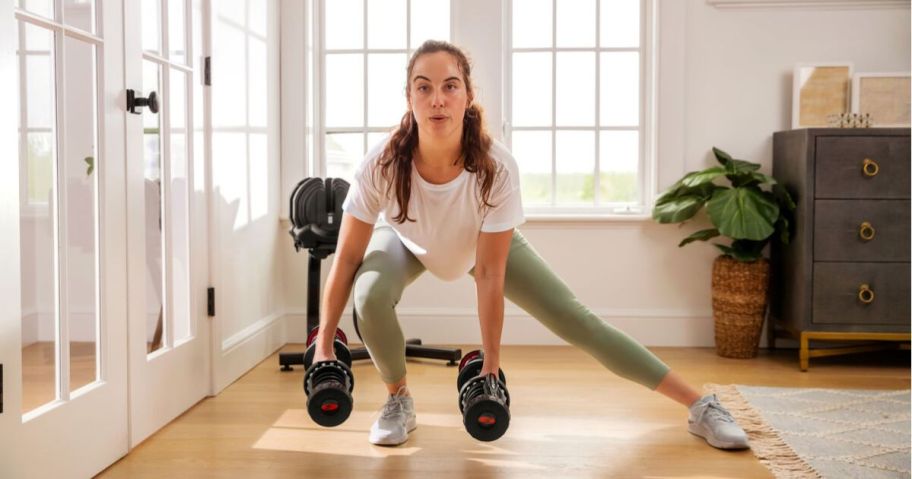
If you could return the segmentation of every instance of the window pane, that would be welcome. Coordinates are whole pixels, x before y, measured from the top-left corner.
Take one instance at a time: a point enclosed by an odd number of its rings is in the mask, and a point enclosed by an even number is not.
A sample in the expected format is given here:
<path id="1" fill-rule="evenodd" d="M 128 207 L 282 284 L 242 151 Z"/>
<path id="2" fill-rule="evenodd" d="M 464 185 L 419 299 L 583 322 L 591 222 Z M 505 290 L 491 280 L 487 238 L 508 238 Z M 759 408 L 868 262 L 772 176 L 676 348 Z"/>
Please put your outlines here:
<path id="1" fill-rule="evenodd" d="M 407 108 L 405 93 L 407 59 L 405 54 L 369 54 L 368 59 L 368 76 L 370 80 L 368 84 L 368 126 L 377 127 L 377 126 L 388 127 L 398 125 Z"/>
<path id="2" fill-rule="evenodd" d="M 161 51 L 161 0 L 142 0 L 142 21 L 140 22 L 142 30 L 142 46 L 143 50 L 157 53 Z"/>
<path id="3" fill-rule="evenodd" d="M 551 204 L 552 188 L 552 131 L 513 131 L 512 136 L 511 149 L 520 171 L 523 203 L 528 206 Z"/>
<path id="4" fill-rule="evenodd" d="M 367 2 L 368 34 L 368 48 L 375 49 L 406 49 L 406 0 L 371 0 Z"/>
<path id="5" fill-rule="evenodd" d="M 29 50 L 29 53 L 38 53 L 36 52 L 48 53 L 52 47 L 54 38 L 52 34 L 48 34 L 48 30 L 44 28 L 36 26 L 32 24 L 25 23 L 23 24 L 28 26 L 24 29 L 25 35 L 25 49 Z"/>
<path id="6" fill-rule="evenodd" d="M 248 24 L 248 30 L 262 37 L 266 37 L 268 33 L 268 12 L 267 12 L 270 2 L 259 0 L 254 1 L 248 1 L 249 12 L 250 12 L 247 20 Z"/>
<path id="7" fill-rule="evenodd" d="M 639 47 L 641 0 L 600 0 L 600 47 Z"/>
<path id="8" fill-rule="evenodd" d="M 557 47 L 595 47 L 596 9 L 596 0 L 561 0 L 556 3 L 557 35 Z"/>
<path id="9" fill-rule="evenodd" d="M 600 78 L 600 122 L 602 126 L 637 126 L 639 122 L 640 94 L 639 56 L 638 52 L 608 52 L 600 54 L 601 65 Z"/>
<path id="10" fill-rule="evenodd" d="M 512 90 L 512 122 L 514 126 L 552 126 L 552 53 L 513 53 Z"/>
<path id="11" fill-rule="evenodd" d="M 36 14 L 53 19 L 54 17 L 54 4 L 53 0 L 19 0 L 18 4 L 21 8 L 30 12 Z"/>
<path id="12" fill-rule="evenodd" d="M 594 199 L 595 143 L 595 131 L 556 131 L 557 178 L 556 199 L 558 205 L 581 205 L 592 206 Z"/>
<path id="13" fill-rule="evenodd" d="M 186 64 L 188 59 L 187 51 L 186 30 L 186 0 L 169 0 L 168 5 L 168 10 L 169 50 L 170 60 L 179 63 Z"/>
<path id="14" fill-rule="evenodd" d="M 268 124 L 269 86 L 268 52 L 266 40 L 247 34 L 249 64 L 250 68 L 245 73 L 249 78 L 248 82 L 249 88 L 249 115 L 248 126 L 267 128 Z"/>
<path id="15" fill-rule="evenodd" d="M 551 0 L 523 0 L 512 2 L 512 48 L 523 48 L 552 47 L 553 17 L 553 8 Z"/>
<path id="16" fill-rule="evenodd" d="M 147 345 L 150 353 L 162 347 L 165 327 L 163 305 L 163 256 L 161 190 L 161 137 L 160 116 L 145 109 L 142 115 L 144 128 L 144 186 L 145 250 L 146 258 L 144 262 L 146 269 L 145 308 Z M 161 70 L 159 65 L 147 60 L 143 60 L 143 90 L 146 95 L 151 91 L 161 92 Z"/>
<path id="17" fill-rule="evenodd" d="M 390 133 L 368 133 L 367 138 L 367 151 L 369 151 L 379 144 L 380 142 L 385 141 L 389 134 Z"/>
<path id="18" fill-rule="evenodd" d="M 65 0 L 63 5 L 64 11 L 65 24 L 90 32 L 95 32 L 95 0 Z"/>
<path id="19" fill-rule="evenodd" d="M 57 398 L 56 377 L 56 357 L 58 349 L 56 326 L 58 311 L 56 300 L 57 286 L 55 279 L 55 227 L 51 210 L 43 208 L 28 215 L 20 215 L 20 252 L 22 368 L 22 411 L 28 412 Z M 19 183 L 28 185 L 28 204 L 46 204 L 52 203 L 55 185 L 52 181 L 56 159 L 53 52 L 47 51 L 43 55 L 27 57 L 26 69 L 19 72 L 19 82 L 26 87 L 27 95 L 20 100 L 26 113 L 20 134 L 25 135 L 28 150 L 19 152 L 26 157 L 20 160 L 19 174 L 24 176 Z M 31 44 L 53 45 L 54 34 L 45 29 L 25 23 L 17 23 L 25 32 L 25 36 Z M 31 131 L 37 127 L 41 127 L 41 131 Z"/>
<path id="20" fill-rule="evenodd" d="M 639 141 L 639 131 L 601 131 L 600 136 L 600 153 L 599 157 L 601 173 L 600 193 L 602 202 L 636 202 L 638 198 Z"/>
<path id="21" fill-rule="evenodd" d="M 329 134 L 325 135 L 325 146 L 327 166 L 326 177 L 342 178 L 351 183 L 355 168 L 359 165 L 363 158 L 364 154 L 364 135 L 359 133 L 345 133 L 343 134 Z"/>
<path id="22" fill-rule="evenodd" d="M 326 72 L 325 80 L 326 90 L 325 123 L 327 127 L 344 127 L 363 126 L 364 116 L 364 101 L 363 54 L 327 54 L 325 61 Z"/>
<path id="23" fill-rule="evenodd" d="M 363 26 L 364 16 L 362 0 L 333 0 L 321 3 L 325 9 L 325 21 L 324 25 L 325 49 L 339 49 L 364 48 Z"/>
<path id="24" fill-rule="evenodd" d="M 170 98 L 168 99 L 170 119 L 170 177 L 169 194 L 170 222 L 167 236 L 170 241 L 171 260 L 169 273 L 171 294 L 170 310 L 173 320 L 169 322 L 173 328 L 175 344 L 191 335 L 189 250 L 189 199 L 187 126 L 188 122 L 187 85 L 188 79 L 186 74 L 174 69 L 170 69 Z"/>
<path id="25" fill-rule="evenodd" d="M 450 41 L 450 0 L 409 0 L 411 4 L 411 27 L 410 48 L 417 48 L 427 39 L 445 40 Z"/>
<path id="26" fill-rule="evenodd" d="M 248 110 L 253 107 L 249 97 L 249 77 L 254 74 L 249 67 L 247 55 L 243 54 L 247 49 L 247 33 L 231 21 L 218 16 L 213 25 L 213 69 L 216 73 L 218 80 L 212 88 L 212 122 L 214 127 L 248 127 Z M 217 3 L 220 10 L 223 6 L 223 2 L 215 2 L 213 8 Z"/>
<path id="27" fill-rule="evenodd" d="M 53 59 L 48 51 L 42 54 L 30 55 L 26 56 L 26 77 L 25 77 L 27 121 L 28 128 L 44 128 L 48 129 L 54 126 L 55 111 L 54 100 L 54 88 Z M 27 26 L 26 28 L 35 31 L 43 31 L 49 38 L 54 36 L 45 30 L 37 27 Z"/>
<path id="28" fill-rule="evenodd" d="M 75 390 L 96 380 L 97 360 L 96 349 L 99 319 L 97 263 L 97 188 L 98 168 L 104 163 L 96 148 L 98 135 L 96 104 L 97 81 L 96 76 L 96 48 L 92 45 L 68 36 L 65 41 L 65 86 L 66 96 L 65 115 L 65 147 L 63 159 L 66 163 L 66 204 L 65 213 L 67 233 L 66 266 L 68 325 L 70 340 L 70 391 Z"/>
<path id="29" fill-rule="evenodd" d="M 594 52 L 558 52 L 556 56 L 557 67 L 556 78 L 557 83 L 556 94 L 556 124 L 560 126 L 595 126 L 595 67 L 596 57 Z"/>

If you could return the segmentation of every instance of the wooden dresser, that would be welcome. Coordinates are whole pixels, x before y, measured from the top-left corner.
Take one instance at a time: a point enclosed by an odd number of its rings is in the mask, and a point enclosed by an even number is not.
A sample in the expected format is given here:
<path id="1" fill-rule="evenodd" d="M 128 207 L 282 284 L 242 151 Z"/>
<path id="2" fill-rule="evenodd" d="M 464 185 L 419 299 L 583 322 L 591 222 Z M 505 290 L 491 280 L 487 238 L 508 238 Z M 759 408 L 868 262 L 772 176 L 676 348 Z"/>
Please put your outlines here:
<path id="1" fill-rule="evenodd" d="M 796 203 L 794 237 L 789 245 L 772 244 L 772 277 L 768 337 L 772 348 L 777 336 L 788 335 L 800 340 L 800 366 L 807 371 L 809 358 L 873 350 L 910 341 L 910 130 L 906 128 L 834 129 L 826 128 L 776 132 L 773 138 L 773 176 L 788 189 Z M 841 341 L 843 346 L 809 349 L 812 341 Z M 866 345 L 855 341 L 870 341 Z"/>

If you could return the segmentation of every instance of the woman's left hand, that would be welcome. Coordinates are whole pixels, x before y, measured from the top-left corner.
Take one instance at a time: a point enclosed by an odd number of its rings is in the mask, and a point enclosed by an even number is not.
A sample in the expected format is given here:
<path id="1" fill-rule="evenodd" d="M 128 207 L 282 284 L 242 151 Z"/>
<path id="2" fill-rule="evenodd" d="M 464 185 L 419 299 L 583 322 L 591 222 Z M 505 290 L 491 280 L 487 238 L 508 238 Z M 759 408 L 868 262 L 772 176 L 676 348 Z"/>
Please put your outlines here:
<path id="1" fill-rule="evenodd" d="M 499 364 L 493 361 L 489 362 L 486 358 L 485 360 L 482 369 L 479 374 L 481 376 L 486 376 L 491 373 L 492 373 L 499 377 Z"/>

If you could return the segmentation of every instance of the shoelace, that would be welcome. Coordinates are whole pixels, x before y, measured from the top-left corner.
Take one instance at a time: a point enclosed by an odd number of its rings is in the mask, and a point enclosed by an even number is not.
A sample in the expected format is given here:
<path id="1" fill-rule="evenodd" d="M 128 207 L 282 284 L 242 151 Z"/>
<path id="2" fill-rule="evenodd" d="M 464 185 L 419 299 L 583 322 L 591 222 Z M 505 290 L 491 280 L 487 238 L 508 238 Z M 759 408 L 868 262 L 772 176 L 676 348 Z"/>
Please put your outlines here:
<path id="1" fill-rule="evenodd" d="M 385 418 L 389 418 L 398 414 L 405 414 L 405 408 L 404 401 L 405 397 L 395 396 L 391 396 L 385 405 L 381 415 L 381 417 Z"/>
<path id="2" fill-rule="evenodd" d="M 717 419 L 723 422 L 730 423 L 734 423 L 734 420 L 728 411 L 721 406 L 715 399 L 706 403 L 702 411 L 698 420 L 702 420 L 703 416 L 707 416 L 712 419 Z"/>

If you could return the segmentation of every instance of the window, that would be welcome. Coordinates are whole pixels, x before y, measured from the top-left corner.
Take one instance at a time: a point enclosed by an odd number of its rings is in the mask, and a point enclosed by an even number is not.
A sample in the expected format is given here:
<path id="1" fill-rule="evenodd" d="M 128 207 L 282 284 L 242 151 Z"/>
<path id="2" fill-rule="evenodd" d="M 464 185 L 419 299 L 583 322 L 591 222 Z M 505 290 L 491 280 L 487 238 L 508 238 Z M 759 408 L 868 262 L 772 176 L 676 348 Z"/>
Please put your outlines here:
<path id="1" fill-rule="evenodd" d="M 506 18 L 509 25 L 506 86 L 508 84 L 505 135 L 519 164 L 525 208 L 534 212 L 591 211 L 613 212 L 640 211 L 646 199 L 647 157 L 647 105 L 644 45 L 646 1 L 636 0 L 511 0 Z"/>
<path id="2" fill-rule="evenodd" d="M 407 108 L 405 93 L 407 63 L 411 53 L 427 39 L 450 40 L 450 0 L 325 0 L 319 3 L 322 11 L 320 83 L 322 96 L 321 120 L 317 126 L 321 143 L 318 150 L 325 161 L 322 173 L 314 172 L 322 176 L 351 179 L 355 168 L 368 150 L 398 125 Z"/>

